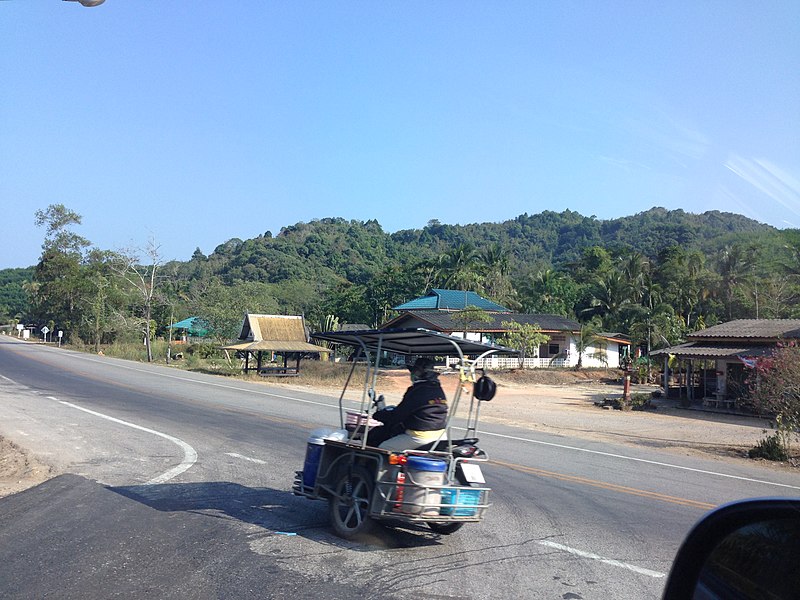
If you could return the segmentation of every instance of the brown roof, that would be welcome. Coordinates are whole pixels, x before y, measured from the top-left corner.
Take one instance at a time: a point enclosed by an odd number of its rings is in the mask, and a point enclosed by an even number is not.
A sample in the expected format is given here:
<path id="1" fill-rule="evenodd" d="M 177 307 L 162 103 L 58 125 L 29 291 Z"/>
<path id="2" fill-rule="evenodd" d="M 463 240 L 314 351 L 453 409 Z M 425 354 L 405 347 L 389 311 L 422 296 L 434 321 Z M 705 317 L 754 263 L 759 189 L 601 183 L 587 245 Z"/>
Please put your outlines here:
<path id="1" fill-rule="evenodd" d="M 247 314 L 244 320 L 239 338 L 243 342 L 224 347 L 231 350 L 290 352 L 329 352 L 328 349 L 308 343 L 303 316 L 281 315 Z"/>
<path id="2" fill-rule="evenodd" d="M 239 339 L 246 341 L 254 341 L 273 340 L 306 342 L 307 340 L 303 316 L 280 315 L 246 314 Z"/>
<path id="3" fill-rule="evenodd" d="M 651 357 L 674 355 L 679 358 L 712 359 L 734 358 L 739 356 L 748 357 L 754 357 L 763 356 L 775 350 L 776 346 L 772 345 L 714 344 L 706 344 L 697 341 L 650 352 Z"/>
<path id="4" fill-rule="evenodd" d="M 750 341 L 761 340 L 776 341 L 780 339 L 800 339 L 800 319 L 740 319 L 718 325 L 689 334 L 687 338 L 693 340 L 711 340 L 716 341 L 741 339 Z"/>

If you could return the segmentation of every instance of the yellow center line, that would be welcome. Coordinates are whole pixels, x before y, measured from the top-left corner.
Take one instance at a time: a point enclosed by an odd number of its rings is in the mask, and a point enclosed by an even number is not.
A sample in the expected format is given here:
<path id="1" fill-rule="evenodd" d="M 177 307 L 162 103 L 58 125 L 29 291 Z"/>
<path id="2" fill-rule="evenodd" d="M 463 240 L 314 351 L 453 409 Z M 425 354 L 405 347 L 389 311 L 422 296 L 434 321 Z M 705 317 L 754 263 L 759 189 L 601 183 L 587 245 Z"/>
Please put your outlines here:
<path id="1" fill-rule="evenodd" d="M 491 463 L 517 471 L 579 484 L 636 496 L 673 504 L 707 510 L 714 509 L 718 505 L 648 491 L 599 481 L 577 476 L 564 474 L 492 459 Z"/>

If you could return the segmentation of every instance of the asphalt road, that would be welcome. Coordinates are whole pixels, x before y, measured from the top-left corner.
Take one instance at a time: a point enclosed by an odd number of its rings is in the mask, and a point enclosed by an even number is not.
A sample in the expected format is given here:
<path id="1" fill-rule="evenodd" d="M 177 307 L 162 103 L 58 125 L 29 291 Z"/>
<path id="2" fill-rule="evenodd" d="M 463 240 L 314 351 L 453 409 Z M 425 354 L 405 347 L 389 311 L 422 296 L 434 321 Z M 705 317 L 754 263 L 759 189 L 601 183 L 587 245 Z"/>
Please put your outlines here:
<path id="1" fill-rule="evenodd" d="M 481 439 L 492 460 L 483 470 L 494 493 L 485 520 L 444 537 L 419 528 L 384 529 L 369 543 L 345 542 L 330 533 L 326 505 L 290 494 L 294 472 L 302 467 L 306 440 L 311 429 L 338 424 L 338 399 L 57 349 L 0 337 L 0 434 L 31 451 L 64 474 L 25 492 L 0 500 L 0 598 L 190 597 L 195 598 L 569 598 L 658 598 L 679 543 L 697 518 L 718 504 L 745 497 L 781 495 L 800 496 L 800 476 L 745 465 L 674 456 L 494 425 L 482 427 Z"/>

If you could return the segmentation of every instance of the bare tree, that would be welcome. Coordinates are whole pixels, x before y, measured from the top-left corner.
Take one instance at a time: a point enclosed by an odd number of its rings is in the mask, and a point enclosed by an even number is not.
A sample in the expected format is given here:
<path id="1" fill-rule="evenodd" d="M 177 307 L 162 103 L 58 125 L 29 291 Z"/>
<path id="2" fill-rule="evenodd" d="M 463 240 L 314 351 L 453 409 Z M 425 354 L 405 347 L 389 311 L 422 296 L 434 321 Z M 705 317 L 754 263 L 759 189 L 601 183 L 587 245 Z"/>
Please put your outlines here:
<path id="1" fill-rule="evenodd" d="M 117 274 L 128 283 L 136 296 L 142 311 L 141 321 L 142 331 L 144 335 L 148 363 L 153 361 L 151 342 L 152 333 L 151 328 L 151 317 L 158 279 L 158 272 L 163 264 L 163 260 L 160 254 L 160 244 L 159 246 L 151 236 L 145 249 L 135 248 L 124 249 L 118 253 L 114 262 L 114 269 Z M 146 261 L 142 261 L 141 254 L 145 255 Z"/>

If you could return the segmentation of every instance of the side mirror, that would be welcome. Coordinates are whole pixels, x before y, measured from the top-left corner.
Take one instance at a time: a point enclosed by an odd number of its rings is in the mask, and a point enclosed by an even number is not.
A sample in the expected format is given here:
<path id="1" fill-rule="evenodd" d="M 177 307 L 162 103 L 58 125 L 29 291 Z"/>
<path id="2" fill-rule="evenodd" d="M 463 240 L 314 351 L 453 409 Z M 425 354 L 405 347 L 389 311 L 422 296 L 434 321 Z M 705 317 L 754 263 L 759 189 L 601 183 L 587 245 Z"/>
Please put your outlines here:
<path id="1" fill-rule="evenodd" d="M 761 599 L 796 599 L 800 593 L 800 569 L 796 568 L 800 552 L 800 499 L 754 499 L 727 504 L 713 511 L 700 520 L 690 532 L 677 553 L 663 595 L 664 600 Z"/>

